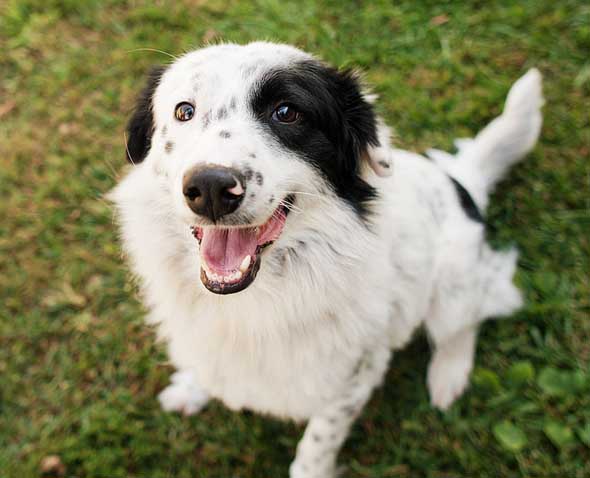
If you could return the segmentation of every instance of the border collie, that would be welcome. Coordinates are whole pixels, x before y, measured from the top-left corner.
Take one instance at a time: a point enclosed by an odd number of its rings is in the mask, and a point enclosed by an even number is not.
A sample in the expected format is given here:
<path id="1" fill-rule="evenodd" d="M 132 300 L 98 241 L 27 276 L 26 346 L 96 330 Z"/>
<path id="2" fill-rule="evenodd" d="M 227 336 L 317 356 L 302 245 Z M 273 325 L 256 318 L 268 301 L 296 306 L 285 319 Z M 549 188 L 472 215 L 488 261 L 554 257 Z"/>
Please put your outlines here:
<path id="1" fill-rule="evenodd" d="M 153 70 L 127 127 L 127 154 L 132 166 L 110 195 L 117 208 L 124 248 L 141 285 L 144 302 L 177 371 L 158 397 L 164 410 L 195 414 L 213 397 L 235 410 L 248 409 L 308 423 L 290 470 L 290 478 L 334 478 L 337 454 L 353 422 L 385 375 L 393 350 L 403 347 L 422 325 L 434 348 L 426 377 L 432 405 L 445 410 L 465 390 L 473 364 L 478 325 L 488 318 L 510 315 L 522 305 L 521 295 L 512 282 L 518 252 L 492 250 L 486 241 L 484 216 L 490 192 L 511 166 L 533 148 L 541 129 L 541 74 L 531 68 L 510 90 L 503 112 L 472 139 L 457 141 L 457 155 L 430 149 L 428 158 L 391 147 L 389 130 L 373 109 L 374 97 L 366 92 L 354 71 L 334 69 L 313 56 L 287 45 L 259 42 L 243 45 L 228 44 L 212 46 L 188 53 L 167 66 Z"/>

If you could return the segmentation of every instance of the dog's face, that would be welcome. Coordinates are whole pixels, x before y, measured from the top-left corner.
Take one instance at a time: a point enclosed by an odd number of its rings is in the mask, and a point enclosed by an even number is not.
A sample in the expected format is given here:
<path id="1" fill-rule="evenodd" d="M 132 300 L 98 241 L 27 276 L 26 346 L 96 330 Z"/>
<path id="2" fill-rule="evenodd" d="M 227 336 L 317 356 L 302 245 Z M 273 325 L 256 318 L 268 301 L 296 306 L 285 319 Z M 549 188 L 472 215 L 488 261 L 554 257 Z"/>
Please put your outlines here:
<path id="1" fill-rule="evenodd" d="M 290 212 L 305 214 L 303 206 L 321 208 L 323 203 L 338 201 L 362 222 L 376 191 L 363 179 L 364 161 L 379 174 L 386 173 L 389 165 L 377 154 L 380 140 L 372 107 L 363 95 L 353 74 L 332 69 L 307 54 L 288 46 L 254 42 L 246 46 L 230 45 L 212 46 L 186 55 L 167 67 L 153 71 L 128 126 L 127 147 L 129 160 L 136 164 L 142 162 L 166 182 L 175 212 L 192 231 L 199 244 L 202 282 L 210 292 L 224 294 L 242 291 L 254 281 L 266 247 L 280 240 Z"/>

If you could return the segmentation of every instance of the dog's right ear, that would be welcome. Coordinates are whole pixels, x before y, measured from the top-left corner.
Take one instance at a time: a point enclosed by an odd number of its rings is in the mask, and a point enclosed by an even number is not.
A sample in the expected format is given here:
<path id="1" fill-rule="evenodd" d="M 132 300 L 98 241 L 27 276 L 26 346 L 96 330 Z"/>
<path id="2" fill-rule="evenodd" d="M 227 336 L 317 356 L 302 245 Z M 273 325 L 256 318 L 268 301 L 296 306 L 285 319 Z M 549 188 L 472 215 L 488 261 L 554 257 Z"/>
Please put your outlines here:
<path id="1" fill-rule="evenodd" d="M 152 108 L 153 106 L 152 102 L 154 93 L 166 68 L 162 66 L 158 66 L 151 69 L 148 75 L 147 84 L 138 96 L 134 110 L 126 129 L 127 134 L 126 139 L 126 152 L 128 161 L 134 164 L 138 164 L 144 160 L 150 149 L 153 132 L 155 127 Z"/>

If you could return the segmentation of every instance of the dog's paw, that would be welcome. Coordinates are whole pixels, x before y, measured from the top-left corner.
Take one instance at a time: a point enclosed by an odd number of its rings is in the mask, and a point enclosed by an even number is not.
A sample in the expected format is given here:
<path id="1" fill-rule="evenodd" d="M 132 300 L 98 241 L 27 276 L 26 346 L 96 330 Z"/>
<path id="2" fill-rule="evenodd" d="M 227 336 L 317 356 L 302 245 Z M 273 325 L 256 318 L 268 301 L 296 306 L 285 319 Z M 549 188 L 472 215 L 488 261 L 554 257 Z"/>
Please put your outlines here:
<path id="1" fill-rule="evenodd" d="M 173 374 L 171 378 L 172 383 L 161 392 L 158 396 L 162 409 L 169 412 L 174 411 L 180 412 L 186 415 L 193 415 L 198 413 L 208 403 L 210 396 L 198 385 L 191 371 L 180 371 Z"/>
<path id="2" fill-rule="evenodd" d="M 289 478 L 339 478 L 344 471 L 344 468 L 336 469 L 333 460 L 327 460 L 327 463 L 322 464 L 317 462 L 313 463 L 306 463 L 296 460 L 291 465 L 289 471 Z"/>
<path id="3" fill-rule="evenodd" d="M 470 374 L 473 364 L 471 356 L 459 356 L 452 354 L 446 354 L 442 352 L 436 352 L 429 366 L 427 381 L 432 405 L 444 411 L 448 409 L 457 398 L 461 396 L 467 386 Z"/>

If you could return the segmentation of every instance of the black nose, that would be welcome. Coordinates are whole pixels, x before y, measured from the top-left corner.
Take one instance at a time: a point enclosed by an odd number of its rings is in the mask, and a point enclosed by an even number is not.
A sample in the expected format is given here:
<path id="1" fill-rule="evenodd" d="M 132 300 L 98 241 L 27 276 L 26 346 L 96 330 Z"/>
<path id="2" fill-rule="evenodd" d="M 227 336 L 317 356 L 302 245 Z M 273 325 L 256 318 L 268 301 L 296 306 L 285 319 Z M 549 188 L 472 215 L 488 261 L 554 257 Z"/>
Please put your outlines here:
<path id="1" fill-rule="evenodd" d="M 208 218 L 215 222 L 221 217 L 235 211 L 244 197 L 244 189 L 240 179 L 241 175 L 235 170 L 223 167 L 202 166 L 191 169 L 185 174 L 183 180 L 183 192 L 186 201 L 191 210 L 197 214 Z"/>

